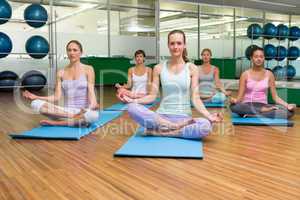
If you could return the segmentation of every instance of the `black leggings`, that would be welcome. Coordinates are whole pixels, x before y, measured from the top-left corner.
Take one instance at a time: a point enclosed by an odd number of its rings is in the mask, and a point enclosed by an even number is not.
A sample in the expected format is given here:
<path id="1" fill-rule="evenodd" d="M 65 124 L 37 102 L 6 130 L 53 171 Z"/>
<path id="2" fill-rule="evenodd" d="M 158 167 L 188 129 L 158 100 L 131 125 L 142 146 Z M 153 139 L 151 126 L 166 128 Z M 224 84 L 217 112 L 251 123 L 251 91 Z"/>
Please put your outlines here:
<path id="1" fill-rule="evenodd" d="M 231 104 L 230 108 L 232 112 L 239 114 L 240 116 L 249 115 L 255 115 L 259 117 L 275 118 L 286 119 L 291 117 L 295 114 L 293 113 L 295 112 L 287 110 L 286 108 L 280 105 L 275 105 L 265 104 L 257 102 L 246 102 L 248 103 L 243 103 Z M 262 107 L 273 107 L 271 106 L 275 106 L 279 109 L 269 111 L 267 112 L 261 112 Z"/>

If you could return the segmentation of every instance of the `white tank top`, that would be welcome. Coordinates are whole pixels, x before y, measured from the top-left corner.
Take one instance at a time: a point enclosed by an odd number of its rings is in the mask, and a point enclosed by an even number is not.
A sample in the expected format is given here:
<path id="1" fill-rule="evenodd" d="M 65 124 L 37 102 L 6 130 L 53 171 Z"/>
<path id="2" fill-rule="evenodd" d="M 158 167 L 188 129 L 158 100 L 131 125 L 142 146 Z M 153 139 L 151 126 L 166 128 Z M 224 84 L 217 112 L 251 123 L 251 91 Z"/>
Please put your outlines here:
<path id="1" fill-rule="evenodd" d="M 133 83 L 132 90 L 130 91 L 138 93 L 142 93 L 147 94 L 147 90 L 148 74 L 146 69 L 146 72 L 141 76 L 139 76 L 134 73 L 134 69 L 132 75 L 132 85 Z"/>

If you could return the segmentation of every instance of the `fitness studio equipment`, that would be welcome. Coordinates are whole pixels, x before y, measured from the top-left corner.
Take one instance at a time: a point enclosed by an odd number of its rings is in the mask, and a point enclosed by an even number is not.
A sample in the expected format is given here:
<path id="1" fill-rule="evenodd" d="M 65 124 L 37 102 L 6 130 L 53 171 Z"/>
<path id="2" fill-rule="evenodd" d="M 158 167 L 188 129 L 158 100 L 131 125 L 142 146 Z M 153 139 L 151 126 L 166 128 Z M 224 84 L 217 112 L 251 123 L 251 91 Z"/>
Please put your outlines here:
<path id="1" fill-rule="evenodd" d="M 264 46 L 264 52 L 266 61 L 267 60 L 271 60 L 275 58 L 276 56 L 277 51 L 274 45 L 270 44 L 268 44 Z"/>
<path id="2" fill-rule="evenodd" d="M 284 60 L 287 56 L 288 53 L 286 48 L 283 46 L 280 45 L 276 47 L 276 55 L 275 60 L 280 61 Z"/>
<path id="3" fill-rule="evenodd" d="M 289 47 L 288 52 L 288 60 L 295 60 L 300 56 L 300 52 L 298 47 L 294 46 L 290 46 L 292 47 Z"/>
<path id="4" fill-rule="evenodd" d="M 6 23 L 11 17 L 12 13 L 12 9 L 9 3 L 5 0 L 0 0 L 0 25 Z"/>
<path id="5" fill-rule="evenodd" d="M 48 18 L 47 10 L 42 6 L 39 4 L 35 3 L 30 5 L 24 10 L 24 18 L 28 25 L 32 27 L 37 28 L 42 27 L 47 22 Z"/>
<path id="6" fill-rule="evenodd" d="M 17 74 L 15 72 L 9 71 L 3 71 L 1 72 L 0 73 L 0 91 L 3 92 L 9 92 L 13 91 L 14 86 L 17 85 L 18 79 L 19 78 Z"/>
<path id="7" fill-rule="evenodd" d="M 289 80 L 293 79 L 296 74 L 296 69 L 291 65 L 286 65 L 284 68 L 284 70 L 286 74 L 286 78 Z"/>
<path id="8" fill-rule="evenodd" d="M 282 66 L 278 65 L 274 67 L 272 71 L 273 71 L 274 77 L 275 75 L 276 80 L 280 80 L 285 78 L 286 76 L 286 72 Z"/>
<path id="9" fill-rule="evenodd" d="M 251 39 L 257 39 L 262 35 L 263 31 L 263 30 L 259 24 L 252 24 L 248 27 L 247 32 L 247 37 Z"/>
<path id="10" fill-rule="evenodd" d="M 294 41 L 298 40 L 300 37 L 300 28 L 296 26 L 292 26 L 291 28 L 290 26 L 289 33 L 289 40 Z"/>
<path id="11" fill-rule="evenodd" d="M 25 47 L 26 47 L 26 52 L 33 58 L 40 59 L 44 57 L 48 54 L 49 50 L 49 44 L 47 40 L 41 36 L 36 35 L 31 37 L 27 40 Z"/>
<path id="12" fill-rule="evenodd" d="M 31 70 L 33 71 L 29 71 L 24 74 L 21 79 L 21 85 L 27 89 L 31 91 L 36 91 L 40 90 L 46 85 L 47 81 L 46 77 L 40 72 L 35 70 Z"/>
<path id="13" fill-rule="evenodd" d="M 279 24 L 277 27 L 277 34 L 276 38 L 279 40 L 286 40 L 284 39 L 288 38 L 289 34 L 289 30 L 288 26 L 287 26 L 283 24 Z"/>
<path id="14" fill-rule="evenodd" d="M 9 36 L 2 32 L 0 32 L 0 58 L 4 58 L 4 57 L 8 56 L 8 55 L 12 50 L 13 47 L 11 39 L 10 40 Z"/>
<path id="15" fill-rule="evenodd" d="M 268 23 L 264 25 L 263 28 L 263 32 L 264 38 L 269 39 L 270 39 L 274 38 L 277 34 L 277 28 L 274 24 L 270 23 Z"/>

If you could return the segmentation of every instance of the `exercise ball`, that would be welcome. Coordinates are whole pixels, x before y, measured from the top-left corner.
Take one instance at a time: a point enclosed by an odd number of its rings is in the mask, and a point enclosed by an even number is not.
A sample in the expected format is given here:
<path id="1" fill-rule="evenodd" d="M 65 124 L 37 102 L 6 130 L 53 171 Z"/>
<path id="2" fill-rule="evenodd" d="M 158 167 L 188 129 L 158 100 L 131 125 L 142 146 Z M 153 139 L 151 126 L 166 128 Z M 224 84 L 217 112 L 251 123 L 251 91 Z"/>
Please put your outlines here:
<path id="1" fill-rule="evenodd" d="M 294 41 L 299 39 L 300 37 L 300 31 L 299 27 L 295 26 L 291 27 L 290 26 L 289 35 L 289 40 Z"/>
<path id="2" fill-rule="evenodd" d="M 12 13 L 12 9 L 9 3 L 5 0 L 0 0 L 0 24 L 3 24 L 7 22 L 9 18 L 10 20 Z"/>
<path id="3" fill-rule="evenodd" d="M 29 71 L 24 74 L 21 79 L 21 85 L 25 87 L 28 90 L 32 91 L 36 91 L 40 90 L 46 85 L 47 81 L 46 77 L 40 72 L 35 70 L 31 70 L 33 71 Z"/>
<path id="4" fill-rule="evenodd" d="M 41 27 L 42 26 L 47 22 L 48 18 L 47 10 L 42 6 L 39 4 L 35 3 L 30 5 L 24 10 L 24 19 L 26 20 L 27 24 L 35 28 Z"/>
<path id="5" fill-rule="evenodd" d="M 264 38 L 269 39 L 270 39 L 274 38 L 277 34 L 277 28 L 274 24 L 270 23 L 268 23 L 263 26 L 263 30 Z"/>
<path id="6" fill-rule="evenodd" d="M 257 39 L 261 36 L 262 32 L 262 29 L 260 25 L 258 24 L 252 24 L 248 27 L 247 32 L 247 34 L 248 38 L 253 39 Z"/>
<path id="7" fill-rule="evenodd" d="M 3 92 L 8 92 L 13 91 L 13 86 L 17 85 L 18 79 L 19 78 L 17 74 L 11 71 L 2 71 L 4 72 L 0 72 L 0 91 Z"/>
<path id="8" fill-rule="evenodd" d="M 290 46 L 292 47 L 289 47 L 288 52 L 288 59 L 291 60 L 295 60 L 300 56 L 300 52 L 298 47 L 294 46 Z"/>
<path id="9" fill-rule="evenodd" d="M 271 60 L 275 58 L 276 54 L 276 47 L 275 49 L 274 45 L 270 44 L 268 44 L 264 46 L 264 52 L 266 61 L 267 60 Z"/>
<path id="10" fill-rule="evenodd" d="M 29 38 L 26 43 L 26 52 L 33 58 L 40 59 L 44 57 L 48 54 L 49 50 L 49 44 L 46 39 L 40 36 L 36 35 Z"/>
<path id="11" fill-rule="evenodd" d="M 253 48 L 255 47 L 255 48 L 259 46 L 256 45 L 251 45 L 247 47 L 245 51 L 245 55 L 250 61 L 250 55 Z"/>
<path id="12" fill-rule="evenodd" d="M 289 35 L 289 30 L 288 26 L 287 26 L 283 24 L 279 24 L 277 27 L 277 37 L 275 37 L 279 40 L 283 40 L 286 39 Z"/>
<path id="13" fill-rule="evenodd" d="M 0 32 L 0 58 L 4 58 L 4 57 L 8 56 L 8 55 L 12 50 L 13 47 L 11 39 L 6 34 L 2 32 Z"/>
<path id="14" fill-rule="evenodd" d="M 278 65 L 279 66 L 275 66 L 272 71 L 273 71 L 274 77 L 275 75 L 276 80 L 284 79 L 286 76 L 286 75 L 285 71 L 283 67 Z"/>
<path id="15" fill-rule="evenodd" d="M 287 56 L 288 53 L 286 48 L 285 47 L 280 45 L 281 46 L 277 46 L 276 49 L 276 55 L 275 59 L 278 61 L 280 61 L 284 60 Z"/>
<path id="16" fill-rule="evenodd" d="M 284 67 L 284 71 L 285 69 L 287 79 L 289 79 L 289 80 L 293 78 L 296 74 L 296 70 L 292 65 L 288 65 Z"/>

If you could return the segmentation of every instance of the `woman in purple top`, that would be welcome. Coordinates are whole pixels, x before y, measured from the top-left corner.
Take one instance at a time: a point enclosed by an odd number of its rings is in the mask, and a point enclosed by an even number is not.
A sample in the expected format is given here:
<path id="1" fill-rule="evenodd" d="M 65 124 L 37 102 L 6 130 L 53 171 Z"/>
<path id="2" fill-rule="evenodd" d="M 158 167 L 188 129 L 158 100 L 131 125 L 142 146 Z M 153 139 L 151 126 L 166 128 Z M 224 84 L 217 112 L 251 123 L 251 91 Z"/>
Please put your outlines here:
<path id="1" fill-rule="evenodd" d="M 77 40 L 71 40 L 66 47 L 67 53 L 70 63 L 64 68 L 57 72 L 56 86 L 54 95 L 48 96 L 39 96 L 32 93 L 27 90 L 23 92 L 23 96 L 27 99 L 32 100 L 31 106 L 34 111 L 47 116 L 51 118 L 51 120 L 43 120 L 39 123 L 42 125 L 51 125 L 70 126 L 87 125 L 96 121 L 99 117 L 98 106 L 94 89 L 95 76 L 93 68 L 91 66 L 85 65 L 80 62 L 80 58 L 82 53 L 82 46 Z M 61 99 L 61 96 L 64 96 L 64 107 L 53 104 Z"/>
<path id="2" fill-rule="evenodd" d="M 278 96 L 276 91 L 274 74 L 268 70 L 264 69 L 264 51 L 261 47 L 257 47 L 252 50 L 250 55 L 252 63 L 252 67 L 248 70 L 242 73 L 239 83 L 239 89 L 237 98 L 231 98 L 232 105 L 230 107 L 233 112 L 238 114 L 243 117 L 252 116 L 259 116 L 271 118 L 290 118 L 294 113 L 295 105 L 287 103 Z M 268 104 L 268 89 L 270 89 L 271 94 L 274 101 L 275 101 L 276 105 L 272 105 Z"/>

